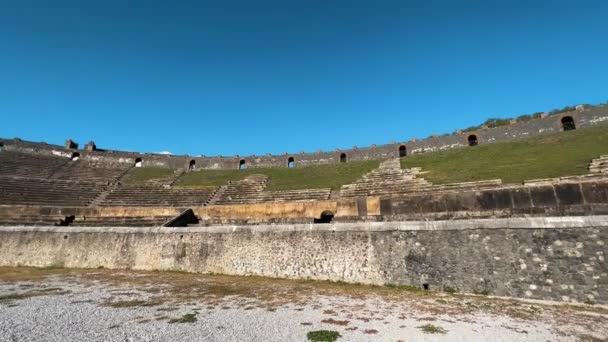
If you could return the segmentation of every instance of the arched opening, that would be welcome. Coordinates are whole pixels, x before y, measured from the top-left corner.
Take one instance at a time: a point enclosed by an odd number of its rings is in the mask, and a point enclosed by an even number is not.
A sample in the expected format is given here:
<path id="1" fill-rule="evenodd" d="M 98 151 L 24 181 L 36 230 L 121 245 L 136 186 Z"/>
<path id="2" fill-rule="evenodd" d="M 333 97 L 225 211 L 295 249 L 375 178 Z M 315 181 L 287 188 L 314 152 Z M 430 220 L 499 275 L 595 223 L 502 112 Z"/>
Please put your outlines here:
<path id="1" fill-rule="evenodd" d="M 468 145 L 470 146 L 474 146 L 478 145 L 478 140 L 476 135 L 472 134 L 473 135 L 469 135 L 467 141 L 468 139 Z"/>
<path id="2" fill-rule="evenodd" d="M 575 123 L 572 117 L 570 116 L 566 116 L 561 119 L 561 122 L 563 131 L 575 130 L 576 128 Z"/>
<path id="3" fill-rule="evenodd" d="M 333 221 L 334 216 L 333 212 L 329 211 L 323 211 L 321 214 L 319 219 L 314 219 L 314 223 L 331 223 L 332 219 Z"/>
<path id="4" fill-rule="evenodd" d="M 295 166 L 295 162 L 294 157 L 289 157 L 288 160 L 287 164 L 288 168 L 294 168 Z"/>
<path id="5" fill-rule="evenodd" d="M 196 162 L 193 158 L 191 161 L 190 159 L 189 166 L 189 170 L 194 170 L 196 167 Z"/>
<path id="6" fill-rule="evenodd" d="M 342 153 L 340 156 L 340 162 L 344 163 L 345 162 L 347 161 L 347 157 L 345 153 Z"/>
<path id="7" fill-rule="evenodd" d="M 243 159 L 242 158 L 239 162 L 239 170 L 245 170 L 247 166 L 246 165 L 246 161 Z"/>
<path id="8" fill-rule="evenodd" d="M 2 152 L 4 147 L 3 143 L 0 143 L 0 152 Z"/>
<path id="9" fill-rule="evenodd" d="M 77 152 L 73 152 L 70 157 L 71 162 L 72 161 L 76 161 L 80 159 L 80 154 Z"/>
<path id="10" fill-rule="evenodd" d="M 407 153 L 406 146 L 402 145 L 399 148 L 399 157 L 401 158 L 405 157 Z"/>
<path id="11" fill-rule="evenodd" d="M 134 166 L 137 167 L 142 167 L 143 163 L 143 160 L 141 158 L 137 158 L 136 157 Z"/>

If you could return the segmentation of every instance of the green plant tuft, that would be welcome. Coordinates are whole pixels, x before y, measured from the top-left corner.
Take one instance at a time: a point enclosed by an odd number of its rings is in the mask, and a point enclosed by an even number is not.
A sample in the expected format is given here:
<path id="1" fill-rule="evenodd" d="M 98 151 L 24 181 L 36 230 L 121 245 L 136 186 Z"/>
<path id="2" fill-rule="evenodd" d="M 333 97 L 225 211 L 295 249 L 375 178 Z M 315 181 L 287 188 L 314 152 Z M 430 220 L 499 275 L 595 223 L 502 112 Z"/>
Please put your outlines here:
<path id="1" fill-rule="evenodd" d="M 432 324 L 427 324 L 420 326 L 417 328 L 421 329 L 424 333 L 431 334 L 446 334 L 447 332 L 446 330 L 438 326 L 436 326 Z"/>
<path id="2" fill-rule="evenodd" d="M 342 336 L 337 331 L 323 330 L 318 330 L 316 331 L 311 331 L 307 333 L 307 338 L 309 341 L 318 342 L 331 342 L 335 341 Z"/>

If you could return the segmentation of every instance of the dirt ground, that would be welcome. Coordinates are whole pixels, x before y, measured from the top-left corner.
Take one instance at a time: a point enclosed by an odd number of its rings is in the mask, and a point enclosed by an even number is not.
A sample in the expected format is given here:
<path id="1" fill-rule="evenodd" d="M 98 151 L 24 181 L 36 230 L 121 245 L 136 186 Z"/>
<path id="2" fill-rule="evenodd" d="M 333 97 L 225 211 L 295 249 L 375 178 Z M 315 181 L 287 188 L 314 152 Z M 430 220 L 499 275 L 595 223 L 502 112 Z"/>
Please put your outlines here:
<path id="1" fill-rule="evenodd" d="M 604 306 L 572 305 L 424 291 L 405 287 L 368 286 L 316 281 L 298 281 L 267 278 L 193 274 L 176 272 L 150 272 L 98 269 L 94 270 L 43 269 L 29 268 L 0 268 L 0 341 L 305 341 L 310 340 L 327 341 L 416 341 L 608 341 L 608 309 Z"/>

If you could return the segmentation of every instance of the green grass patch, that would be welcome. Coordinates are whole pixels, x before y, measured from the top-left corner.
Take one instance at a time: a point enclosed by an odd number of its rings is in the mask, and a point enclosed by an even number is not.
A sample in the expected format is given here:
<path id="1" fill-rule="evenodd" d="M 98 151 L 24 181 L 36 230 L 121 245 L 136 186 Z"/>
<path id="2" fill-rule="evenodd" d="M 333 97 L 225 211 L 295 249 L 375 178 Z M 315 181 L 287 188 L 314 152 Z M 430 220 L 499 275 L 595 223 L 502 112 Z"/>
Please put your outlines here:
<path id="1" fill-rule="evenodd" d="M 564 132 L 552 133 L 514 141 L 485 144 L 481 140 L 481 145 L 444 151 L 409 156 L 401 161 L 403 167 L 421 167 L 423 171 L 430 171 L 422 177 L 437 184 L 495 179 L 501 179 L 507 183 L 519 183 L 525 180 L 587 174 L 590 161 L 604 154 L 608 154 L 608 127 L 595 127 Z"/>
<path id="2" fill-rule="evenodd" d="M 383 285 L 387 288 L 403 291 L 414 292 L 421 292 L 424 291 L 420 288 L 416 286 L 410 285 L 405 285 L 389 283 L 387 283 Z"/>
<path id="3" fill-rule="evenodd" d="M 320 342 L 331 342 L 335 341 L 342 336 L 337 331 L 325 330 L 318 330 L 316 331 L 311 331 L 307 333 L 307 338 L 309 341 Z"/>
<path id="4" fill-rule="evenodd" d="M 143 167 L 141 168 L 134 168 L 130 170 L 124 180 L 125 183 L 130 184 L 136 183 L 140 183 L 156 179 L 160 179 L 168 177 L 174 175 L 174 170 L 172 169 L 156 167 Z"/>
<path id="5" fill-rule="evenodd" d="M 64 265 L 55 264 L 47 266 L 38 268 L 40 270 L 57 270 L 65 268 L 62 266 Z"/>
<path id="6" fill-rule="evenodd" d="M 198 314 L 196 313 L 188 313 L 190 314 L 185 314 L 179 318 L 171 319 L 167 322 L 172 324 L 175 323 L 193 323 L 197 321 L 196 315 Z"/>
<path id="7" fill-rule="evenodd" d="M 432 324 L 427 324 L 417 327 L 422 330 L 424 333 L 431 334 L 444 334 L 448 332 L 444 329 L 438 326 L 436 326 Z"/>
<path id="8" fill-rule="evenodd" d="M 444 290 L 444 292 L 451 294 L 457 293 L 458 292 L 458 288 L 455 287 L 445 286 L 443 290 Z"/>
<path id="9" fill-rule="evenodd" d="M 270 191 L 289 190 L 307 189 L 330 188 L 336 190 L 345 184 L 351 183 L 366 173 L 371 171 L 379 166 L 379 161 L 352 161 L 352 162 L 324 165 L 290 168 L 255 168 L 243 170 L 201 170 L 190 172 L 182 176 L 175 185 L 180 186 L 220 186 L 225 184 L 229 181 L 236 181 L 241 180 L 250 175 L 255 174 L 261 174 L 269 176 L 269 181 L 266 190 Z"/>
<path id="10" fill-rule="evenodd" d="M 490 294 L 489 290 L 485 289 L 474 289 L 473 292 L 473 294 L 487 296 Z"/>

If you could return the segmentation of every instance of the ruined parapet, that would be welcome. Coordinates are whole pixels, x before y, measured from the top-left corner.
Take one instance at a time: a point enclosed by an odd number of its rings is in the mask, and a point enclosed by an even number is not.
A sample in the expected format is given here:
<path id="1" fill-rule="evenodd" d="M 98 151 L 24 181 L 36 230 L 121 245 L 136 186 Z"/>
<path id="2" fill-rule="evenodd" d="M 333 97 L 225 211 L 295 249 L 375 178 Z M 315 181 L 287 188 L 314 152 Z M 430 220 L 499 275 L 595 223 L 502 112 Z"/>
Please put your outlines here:
<path id="1" fill-rule="evenodd" d="M 89 141 L 85 146 L 85 150 L 90 152 L 92 151 L 96 151 L 97 149 L 95 143 L 93 141 Z"/>
<path id="2" fill-rule="evenodd" d="M 64 147 L 67 149 L 77 149 L 78 147 L 78 143 L 75 142 L 71 139 L 67 139 L 65 142 Z"/>

